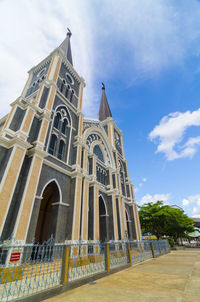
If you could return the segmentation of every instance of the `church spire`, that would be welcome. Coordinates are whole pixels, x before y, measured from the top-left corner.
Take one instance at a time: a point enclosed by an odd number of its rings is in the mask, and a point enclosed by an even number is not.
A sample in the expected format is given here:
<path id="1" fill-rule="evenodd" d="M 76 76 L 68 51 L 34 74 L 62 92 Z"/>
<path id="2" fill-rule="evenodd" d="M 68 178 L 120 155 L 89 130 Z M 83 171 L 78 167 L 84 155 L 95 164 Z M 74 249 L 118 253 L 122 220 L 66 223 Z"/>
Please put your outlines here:
<path id="1" fill-rule="evenodd" d="M 67 59 L 70 63 L 72 66 L 73 64 L 72 57 L 71 46 L 70 42 L 70 38 L 72 34 L 69 28 L 67 28 L 68 31 L 65 39 L 58 48 L 61 49 L 63 53 Z"/>
<path id="2" fill-rule="evenodd" d="M 106 97 L 105 90 L 105 86 L 103 82 L 102 84 L 102 94 L 100 107 L 99 112 L 99 120 L 102 121 L 108 118 L 108 117 L 112 117 L 111 111 Z"/>

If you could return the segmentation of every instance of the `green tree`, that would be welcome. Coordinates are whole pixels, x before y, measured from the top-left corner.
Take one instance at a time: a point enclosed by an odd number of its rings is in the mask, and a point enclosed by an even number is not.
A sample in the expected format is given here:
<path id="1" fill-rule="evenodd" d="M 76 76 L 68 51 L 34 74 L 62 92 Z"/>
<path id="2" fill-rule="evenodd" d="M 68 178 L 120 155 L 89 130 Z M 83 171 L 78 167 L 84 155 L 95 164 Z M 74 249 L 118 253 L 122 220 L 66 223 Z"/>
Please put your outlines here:
<path id="1" fill-rule="evenodd" d="M 180 209 L 172 208 L 169 206 L 163 204 L 163 201 L 158 201 L 154 203 L 147 203 L 140 207 L 139 213 L 142 230 L 143 233 L 149 232 L 157 236 L 158 239 L 165 235 L 168 236 L 172 236 L 176 241 L 180 237 L 185 237 L 187 232 L 192 232 L 194 229 L 193 224 L 193 220 L 188 217 L 184 212 L 184 211 Z"/>

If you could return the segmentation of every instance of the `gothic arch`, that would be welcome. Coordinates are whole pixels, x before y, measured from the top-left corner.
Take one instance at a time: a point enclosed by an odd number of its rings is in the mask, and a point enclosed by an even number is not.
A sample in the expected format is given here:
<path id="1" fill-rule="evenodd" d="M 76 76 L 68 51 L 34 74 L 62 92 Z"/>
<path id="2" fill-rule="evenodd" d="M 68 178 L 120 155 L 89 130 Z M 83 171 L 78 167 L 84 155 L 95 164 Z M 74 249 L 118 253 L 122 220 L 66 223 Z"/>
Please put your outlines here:
<path id="1" fill-rule="evenodd" d="M 100 129 L 96 127 L 92 127 L 86 129 L 83 135 L 83 139 L 82 140 L 85 145 L 87 145 L 87 140 L 90 135 L 95 135 L 99 136 L 99 139 L 92 141 L 91 140 L 91 145 L 87 147 L 90 149 L 91 153 L 93 149 L 95 145 L 95 144 L 99 144 L 99 145 L 102 150 L 105 157 L 106 158 L 108 159 L 106 164 L 111 166 L 111 167 L 115 168 L 115 163 L 111 147 L 110 148 L 110 143 L 109 143 L 105 133 Z"/>
<path id="2" fill-rule="evenodd" d="M 97 146 L 99 146 L 101 152 L 103 156 L 104 161 L 103 162 L 108 165 L 110 163 L 107 153 L 105 149 L 105 147 L 102 142 L 94 141 L 91 145 L 90 151 L 93 153 L 94 153 L 94 148 Z"/>
<path id="3" fill-rule="evenodd" d="M 71 141 L 72 131 L 73 126 L 72 119 L 70 112 L 67 107 L 63 104 L 59 104 L 54 110 L 53 121 L 52 121 L 50 133 L 47 146 L 47 149 L 50 154 L 67 163 L 69 162 L 69 157 Z M 64 143 L 64 147 L 62 149 L 62 154 L 59 153 L 60 143 L 63 139 Z M 57 144 L 56 145 L 52 147 L 52 141 L 54 136 L 57 136 Z M 57 123 L 54 122 L 57 121 L 57 118 L 58 114 L 60 116 Z M 63 128 L 65 125 L 65 129 Z"/>
<path id="4" fill-rule="evenodd" d="M 35 235 L 34 237 L 36 242 L 42 243 L 50 238 L 51 235 L 55 236 L 56 227 L 56 223 L 55 223 L 57 219 L 58 218 L 53 211 L 53 206 L 55 203 L 59 203 L 60 201 L 61 194 L 60 189 L 56 180 L 51 180 L 44 186 L 42 191 L 41 194 L 41 201 L 39 210 L 37 218 L 37 222 L 35 230 Z"/>
<path id="5" fill-rule="evenodd" d="M 104 242 L 108 240 L 108 216 L 107 207 L 104 199 L 102 195 L 100 193 L 99 197 L 98 202 L 99 200 L 99 240 L 102 242 Z"/>
<path id="6" fill-rule="evenodd" d="M 67 107 L 67 106 L 63 104 L 59 104 L 54 110 L 54 117 L 55 115 L 58 111 L 58 110 L 60 107 L 64 107 L 64 108 L 69 116 L 70 124 L 71 127 L 72 125 L 72 118 L 70 112 Z"/>
<path id="7" fill-rule="evenodd" d="M 100 195 L 99 193 L 99 200 L 101 198 L 104 204 L 105 210 L 105 216 L 109 216 L 108 213 L 107 206 L 104 198 L 101 193 Z"/>
<path id="8" fill-rule="evenodd" d="M 51 183 L 55 182 L 57 186 L 59 193 L 60 198 L 59 199 L 59 203 L 62 203 L 62 194 L 60 186 L 58 182 L 54 177 L 53 179 L 51 179 L 44 185 L 40 195 L 42 197 L 43 194 L 46 187 Z"/>
<path id="9" fill-rule="evenodd" d="M 125 206 L 125 216 L 126 220 L 127 234 L 127 239 L 130 240 L 132 236 L 131 235 L 131 222 L 129 212 Z"/>
<path id="10" fill-rule="evenodd" d="M 126 221 L 131 222 L 130 217 L 130 216 L 127 209 L 125 208 Z"/>

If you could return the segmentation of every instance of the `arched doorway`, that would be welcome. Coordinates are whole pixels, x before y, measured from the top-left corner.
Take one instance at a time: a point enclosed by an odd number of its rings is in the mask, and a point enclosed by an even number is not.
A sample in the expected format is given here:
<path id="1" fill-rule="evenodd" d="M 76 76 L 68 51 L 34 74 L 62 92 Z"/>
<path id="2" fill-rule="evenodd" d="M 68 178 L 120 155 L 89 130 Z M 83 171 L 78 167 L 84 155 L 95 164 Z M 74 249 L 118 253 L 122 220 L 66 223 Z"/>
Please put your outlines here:
<path id="1" fill-rule="evenodd" d="M 128 209 L 125 209 L 126 217 L 127 231 L 127 239 L 131 239 L 130 230 L 130 226 L 131 220 L 130 222 L 129 216 L 127 210 Z"/>
<path id="2" fill-rule="evenodd" d="M 104 242 L 107 241 L 107 216 L 105 204 L 103 199 L 102 196 L 99 196 L 99 236 L 100 241 Z"/>
<path id="3" fill-rule="evenodd" d="M 55 224 L 53 220 L 52 209 L 52 203 L 59 202 L 60 200 L 60 195 L 58 187 L 55 181 L 51 181 L 45 188 L 43 192 L 42 197 L 37 223 L 35 234 L 35 242 L 42 243 L 50 238 L 50 236 L 55 234 Z"/>

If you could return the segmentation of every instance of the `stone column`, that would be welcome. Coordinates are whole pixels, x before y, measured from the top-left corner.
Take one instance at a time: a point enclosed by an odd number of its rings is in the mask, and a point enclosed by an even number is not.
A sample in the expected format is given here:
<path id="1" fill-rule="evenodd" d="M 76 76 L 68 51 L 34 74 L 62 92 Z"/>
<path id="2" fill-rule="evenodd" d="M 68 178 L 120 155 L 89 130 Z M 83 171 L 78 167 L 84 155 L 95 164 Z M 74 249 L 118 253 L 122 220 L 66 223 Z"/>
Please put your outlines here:
<path id="1" fill-rule="evenodd" d="M 88 179 L 85 178 L 84 181 L 83 186 L 83 190 L 82 213 L 82 226 L 81 237 L 84 241 L 88 240 L 88 210 L 89 192 L 89 184 Z"/>
<path id="2" fill-rule="evenodd" d="M 99 193 L 98 186 L 96 185 L 94 185 L 94 238 L 92 239 L 97 240 L 99 240 Z"/>
<path id="3" fill-rule="evenodd" d="M 72 236 L 72 240 L 74 241 L 78 241 L 80 236 L 80 222 L 81 208 L 82 182 L 82 176 L 77 175 L 76 177 L 75 184 L 75 188 L 74 203 L 73 220 Z"/>

